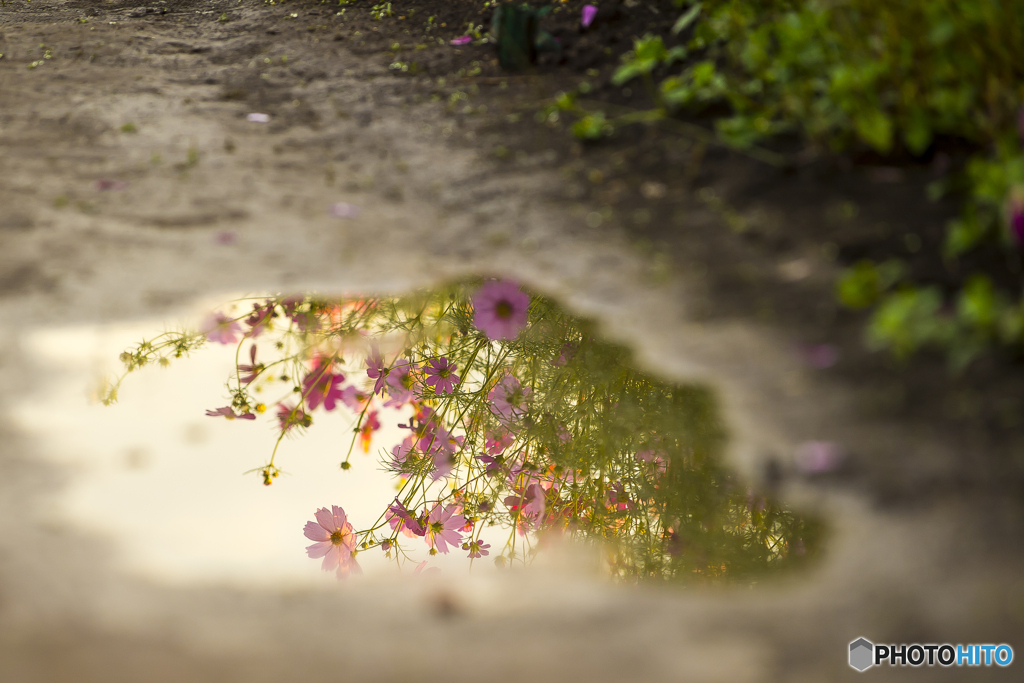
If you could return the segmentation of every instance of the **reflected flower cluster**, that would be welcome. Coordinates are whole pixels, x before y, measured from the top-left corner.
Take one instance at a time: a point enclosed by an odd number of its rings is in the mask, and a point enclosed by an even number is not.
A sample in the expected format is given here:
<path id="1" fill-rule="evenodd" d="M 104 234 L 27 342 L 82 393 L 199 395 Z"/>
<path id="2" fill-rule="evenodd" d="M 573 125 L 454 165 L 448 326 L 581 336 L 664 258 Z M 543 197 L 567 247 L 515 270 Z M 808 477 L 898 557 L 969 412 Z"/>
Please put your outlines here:
<path id="1" fill-rule="evenodd" d="M 282 441 L 317 426 L 328 412 L 351 415 L 350 441 L 340 467 L 350 469 L 354 450 L 371 451 L 382 423 L 395 409 L 405 415 L 400 443 L 379 444 L 380 464 L 398 480 L 398 496 L 369 527 L 355 530 L 341 506 L 319 509 L 303 531 L 312 544 L 306 552 L 343 577 L 358 571 L 361 552 L 382 552 L 402 565 L 418 546 L 430 555 L 463 552 L 471 563 L 488 555 L 500 566 L 529 562 L 552 539 L 566 537 L 599 547 L 611 574 L 626 579 L 657 578 L 710 582 L 751 577 L 804 561 L 820 535 L 819 528 L 738 484 L 719 464 L 725 436 L 708 389 L 659 381 L 633 368 L 628 351 L 600 340 L 589 323 L 571 315 L 546 298 L 527 293 L 514 281 L 464 283 L 402 297 L 271 297 L 248 302 L 243 315 L 213 312 L 197 330 L 168 333 L 121 354 L 127 370 L 181 356 L 209 343 L 236 345 L 236 371 L 229 384 L 231 404 L 206 412 L 209 417 L 254 420 L 270 406 L 278 437 L 267 461 L 254 469 L 268 486 L 278 477 Z M 106 401 L 113 401 L 122 378 L 111 384 Z"/>

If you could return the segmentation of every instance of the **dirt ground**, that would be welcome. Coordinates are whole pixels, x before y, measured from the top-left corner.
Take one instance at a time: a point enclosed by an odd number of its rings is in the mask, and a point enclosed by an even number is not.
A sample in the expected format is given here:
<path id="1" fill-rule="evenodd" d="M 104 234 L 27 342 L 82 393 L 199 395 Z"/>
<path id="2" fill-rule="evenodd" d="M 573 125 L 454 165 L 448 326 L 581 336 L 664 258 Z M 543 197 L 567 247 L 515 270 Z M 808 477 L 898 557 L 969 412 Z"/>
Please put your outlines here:
<path id="1" fill-rule="evenodd" d="M 360 1 L 344 8 L 316 2 L 8 0 L 0 11 L 0 370 L 7 407 L 35 388 L 20 341 L 29 327 L 175 315 L 203 296 L 245 290 L 399 291 L 470 273 L 513 276 L 562 301 L 635 349 L 640 363 L 672 378 L 707 381 L 719 390 L 732 434 L 731 462 L 746 478 L 771 488 L 798 509 L 824 515 L 833 531 L 826 557 L 816 571 L 752 590 L 673 591 L 610 586 L 563 571 L 465 585 L 364 583 L 361 589 L 258 594 L 227 588 L 167 588 L 129 579 L 111 568 L 108 548 L 76 532 L 43 526 L 38 517 L 70 475 L 33 457 L 34 445 L 4 420 L 0 427 L 0 681 L 279 680 L 331 676 L 347 680 L 834 681 L 858 675 L 846 665 L 846 644 L 861 635 L 875 642 L 1019 643 L 1023 633 L 1021 371 L 1009 358 L 988 358 L 956 379 L 931 357 L 903 367 L 862 349 L 859 317 L 836 307 L 832 284 L 840 266 L 883 245 L 936 240 L 952 207 L 919 199 L 934 166 L 881 167 L 871 159 L 821 159 L 780 170 L 664 130 L 635 129 L 597 147 L 576 144 L 562 125 L 539 125 L 533 115 L 549 98 L 584 77 L 604 83 L 616 60 L 577 41 L 565 62 L 550 59 L 532 73 L 505 77 L 485 47 L 447 45 L 458 33 L 451 24 L 426 33 L 421 12 L 374 23 Z M 851 453 L 843 471 L 811 480 L 795 473 L 794 445 L 809 439 L 834 440 Z M 1015 680 L 1014 667 L 963 670 L 871 670 L 879 680 Z M 835 344 L 840 362 L 825 371 L 801 363 L 801 344 Z M 464 4 L 452 2 L 437 24 L 466 22 Z M 335 201 L 359 206 L 358 218 L 336 218 L 327 211 Z M 269 123 L 248 122 L 249 113 L 268 114 Z"/>

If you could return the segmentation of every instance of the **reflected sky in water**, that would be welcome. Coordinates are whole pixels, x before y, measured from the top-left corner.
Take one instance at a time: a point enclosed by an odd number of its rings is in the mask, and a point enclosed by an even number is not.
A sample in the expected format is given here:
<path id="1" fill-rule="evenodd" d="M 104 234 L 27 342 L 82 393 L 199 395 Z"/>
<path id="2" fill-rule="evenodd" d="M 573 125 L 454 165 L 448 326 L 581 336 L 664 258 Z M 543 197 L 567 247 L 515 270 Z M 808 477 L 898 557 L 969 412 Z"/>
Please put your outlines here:
<path id="1" fill-rule="evenodd" d="M 224 381 L 234 368 L 234 352 L 230 347 L 210 346 L 169 368 L 154 366 L 141 369 L 122 387 L 120 403 L 109 407 L 90 401 L 90 389 L 102 372 L 118 369 L 118 353 L 164 326 L 160 321 L 122 326 L 37 330 L 22 339 L 27 355 L 40 366 L 38 391 L 19 403 L 12 415 L 19 427 L 34 437 L 43 456 L 70 468 L 68 487 L 54 496 L 54 506 L 40 512 L 51 524 L 93 531 L 116 542 L 119 565 L 135 573 L 166 582 L 223 582 L 248 585 L 333 584 L 334 576 L 319 572 L 319 563 L 306 557 L 302 527 L 316 508 L 343 501 L 355 524 L 368 526 L 396 494 L 393 477 L 380 469 L 375 453 L 353 455 L 353 468 L 343 473 L 337 466 L 348 444 L 329 423 L 343 428 L 352 415 L 332 415 L 302 437 L 284 442 L 282 464 L 286 472 L 270 487 L 261 486 L 255 476 L 241 474 L 264 460 L 275 434 L 268 422 L 225 421 L 206 417 L 203 408 L 224 405 Z M 374 446 L 401 440 L 399 411 L 388 410 Z M 380 551 L 359 556 L 367 572 L 391 570 Z M 450 571 L 468 571 L 461 558 L 439 556 L 431 562 Z"/>

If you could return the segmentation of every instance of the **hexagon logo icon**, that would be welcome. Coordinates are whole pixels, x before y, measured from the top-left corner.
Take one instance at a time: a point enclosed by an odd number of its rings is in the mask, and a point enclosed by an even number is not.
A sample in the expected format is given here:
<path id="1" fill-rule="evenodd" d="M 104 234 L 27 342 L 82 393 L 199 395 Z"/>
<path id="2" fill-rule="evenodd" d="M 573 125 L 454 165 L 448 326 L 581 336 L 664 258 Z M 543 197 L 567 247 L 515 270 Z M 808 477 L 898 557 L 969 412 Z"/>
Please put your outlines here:
<path id="1" fill-rule="evenodd" d="M 873 643 L 861 637 L 849 644 L 849 665 L 858 671 L 863 672 L 873 665 Z"/>

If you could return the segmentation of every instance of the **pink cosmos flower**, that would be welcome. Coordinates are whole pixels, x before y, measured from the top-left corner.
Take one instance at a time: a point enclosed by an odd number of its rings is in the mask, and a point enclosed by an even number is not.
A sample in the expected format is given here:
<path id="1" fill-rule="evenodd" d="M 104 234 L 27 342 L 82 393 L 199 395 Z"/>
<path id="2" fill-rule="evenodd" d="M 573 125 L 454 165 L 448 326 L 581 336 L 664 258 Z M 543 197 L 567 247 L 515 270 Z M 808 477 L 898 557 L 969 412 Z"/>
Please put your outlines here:
<path id="1" fill-rule="evenodd" d="M 521 521 L 526 520 L 532 522 L 539 521 L 543 515 L 546 506 L 545 491 L 538 483 L 531 483 L 525 490 L 522 496 L 510 496 L 505 498 L 503 502 L 509 507 L 510 512 L 520 511 L 519 516 Z"/>
<path id="2" fill-rule="evenodd" d="M 409 456 L 414 451 L 414 438 L 411 436 L 405 438 L 401 444 L 397 444 L 391 449 L 392 459 L 390 465 L 392 469 L 397 472 L 401 471 Z"/>
<path id="3" fill-rule="evenodd" d="M 326 411 L 333 410 L 336 406 L 337 401 L 342 398 L 341 384 L 344 380 L 344 375 L 331 372 L 329 363 L 323 362 L 317 364 L 303 381 L 303 394 L 310 409 L 316 409 L 322 402 Z"/>
<path id="4" fill-rule="evenodd" d="M 257 378 L 264 368 L 263 364 L 256 364 L 256 358 L 257 348 L 254 343 L 250 350 L 250 364 L 242 364 L 238 365 L 239 377 L 240 381 L 247 385 Z M 245 373 L 244 375 L 240 373 Z"/>
<path id="5" fill-rule="evenodd" d="M 470 35 L 464 35 L 453 39 L 450 41 L 450 45 L 457 46 L 465 45 L 471 43 L 473 39 Z"/>
<path id="6" fill-rule="evenodd" d="M 100 179 L 96 181 L 96 188 L 100 191 L 110 191 L 112 190 L 117 191 L 126 189 L 129 186 L 127 181 L 112 179 Z"/>
<path id="7" fill-rule="evenodd" d="M 598 12 L 598 7 L 588 4 L 582 7 L 581 18 L 581 24 L 584 28 L 588 28 L 593 22 Z"/>
<path id="8" fill-rule="evenodd" d="M 442 425 L 433 424 L 420 439 L 418 445 L 421 451 L 431 456 L 434 462 L 435 468 L 431 476 L 434 481 L 446 476 L 451 472 L 454 464 L 454 456 L 461 449 L 465 436 L 454 436 Z"/>
<path id="9" fill-rule="evenodd" d="M 463 545 L 461 549 L 469 551 L 469 558 L 476 559 L 489 554 L 488 550 L 492 545 L 479 541 L 472 541 Z"/>
<path id="10" fill-rule="evenodd" d="M 330 510 L 324 508 L 318 509 L 315 514 L 316 521 L 307 522 L 304 529 L 304 536 L 316 542 L 306 548 L 307 556 L 313 559 L 323 558 L 322 570 L 327 571 L 337 570 L 338 576 L 362 572 L 352 555 L 356 545 L 356 536 L 344 510 L 336 505 Z"/>
<path id="11" fill-rule="evenodd" d="M 413 389 L 417 383 L 413 372 L 418 369 L 418 365 L 413 364 L 407 359 L 401 358 L 396 361 L 394 366 L 388 374 L 387 379 L 389 398 L 385 405 L 389 407 L 402 405 L 414 397 Z"/>
<path id="12" fill-rule="evenodd" d="M 434 389 L 435 395 L 440 395 L 443 393 L 453 393 L 455 385 L 459 384 L 460 378 L 455 372 L 457 366 L 449 361 L 445 356 L 440 358 L 429 361 L 425 374 L 427 375 L 426 381 L 427 385 Z"/>
<path id="13" fill-rule="evenodd" d="M 821 474 L 836 470 L 843 462 L 845 455 L 839 445 L 833 442 L 823 441 L 810 441 L 801 443 L 797 450 L 795 461 L 797 467 L 803 474 Z"/>
<path id="14" fill-rule="evenodd" d="M 355 218 L 359 215 L 360 211 L 358 207 L 349 203 L 339 202 L 331 205 L 329 209 L 329 214 L 334 217 L 341 218 L 351 219 Z"/>
<path id="15" fill-rule="evenodd" d="M 340 397 L 343 403 L 354 412 L 361 413 L 364 403 L 371 397 L 358 389 L 354 386 L 350 385 L 343 390 Z"/>
<path id="16" fill-rule="evenodd" d="M 497 432 L 487 432 L 485 435 L 485 450 L 490 455 L 500 455 L 513 443 L 514 439 L 513 435 L 509 432 L 502 429 Z"/>
<path id="17" fill-rule="evenodd" d="M 522 387 L 518 379 L 510 374 L 506 374 L 494 387 L 488 394 L 488 398 L 492 403 L 490 409 L 504 426 L 510 426 L 512 422 L 518 421 L 526 414 L 527 406 L 526 402 L 532 391 L 529 387 Z"/>
<path id="18" fill-rule="evenodd" d="M 551 361 L 550 364 L 555 367 L 561 367 L 567 364 L 575 354 L 578 346 L 575 343 L 567 342 L 561 348 L 559 357 Z"/>
<path id="19" fill-rule="evenodd" d="M 265 305 L 253 304 L 253 313 L 246 319 L 246 323 L 251 327 L 246 336 L 253 338 L 258 337 L 269 325 L 270 321 L 274 314 L 274 307 L 273 303 L 268 301 Z"/>
<path id="20" fill-rule="evenodd" d="M 493 281 L 485 284 L 477 293 L 473 301 L 475 312 L 473 324 L 492 340 L 513 340 L 527 324 L 528 311 L 530 296 L 520 290 L 518 283 L 510 281 Z"/>
<path id="21" fill-rule="evenodd" d="M 390 370 L 385 367 L 384 360 L 379 350 L 377 342 L 371 342 L 371 352 L 366 361 L 368 378 L 376 379 L 373 391 L 374 394 L 382 393 Z"/>
<path id="22" fill-rule="evenodd" d="M 234 244 L 237 240 L 237 232 L 232 230 L 222 230 L 214 234 L 213 240 L 216 244 L 226 246 Z"/>
<path id="23" fill-rule="evenodd" d="M 457 504 L 443 507 L 438 503 L 433 507 L 427 518 L 425 539 L 429 546 L 444 554 L 449 553 L 449 545 L 457 548 L 462 538 L 458 530 L 466 524 L 466 518 L 459 514 L 455 514 L 458 509 Z"/>
<path id="24" fill-rule="evenodd" d="M 238 419 L 255 420 L 255 414 L 248 412 L 241 414 L 237 414 L 229 405 L 215 410 L 207 410 L 205 415 L 217 417 L 222 416 L 229 420 Z"/>
<path id="25" fill-rule="evenodd" d="M 608 493 L 608 501 L 609 505 L 617 510 L 631 510 L 635 508 L 635 503 L 629 497 L 622 482 L 615 482 Z"/>
<path id="26" fill-rule="evenodd" d="M 480 455 L 475 458 L 485 466 L 485 473 L 489 476 L 494 476 L 500 472 L 501 464 L 500 460 L 492 456 L 486 455 Z"/>
<path id="27" fill-rule="evenodd" d="M 286 432 L 297 426 L 310 427 L 312 420 L 310 416 L 302 410 L 282 403 L 278 407 L 277 419 L 278 419 L 281 431 Z"/>
<path id="28" fill-rule="evenodd" d="M 208 315 L 204 320 L 199 330 L 205 334 L 208 340 L 220 343 L 225 345 L 234 343 L 238 340 L 241 329 L 237 322 L 220 312 L 215 312 Z"/>
<path id="29" fill-rule="evenodd" d="M 305 300 L 303 296 L 292 296 L 286 298 L 281 301 L 281 305 L 285 313 L 295 324 L 301 332 L 314 332 L 318 330 L 320 326 L 320 321 L 316 314 L 312 309 L 308 312 L 301 312 L 298 310 Z"/>
<path id="30" fill-rule="evenodd" d="M 426 532 L 425 524 L 425 520 L 417 518 L 410 513 L 401 502 L 396 499 L 394 504 L 388 508 L 389 511 L 388 522 L 393 531 L 401 527 L 401 532 L 410 537 L 417 536 L 424 536 Z"/>

